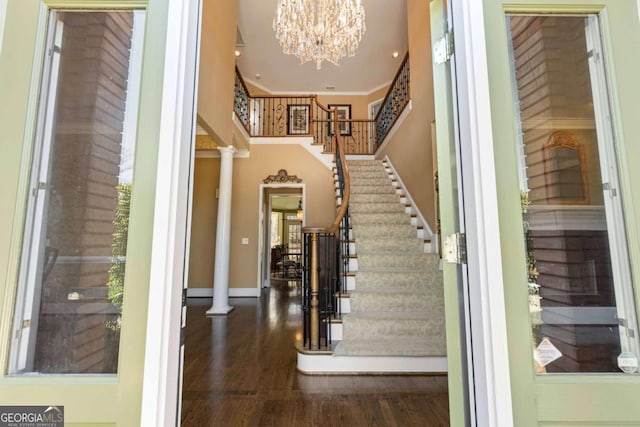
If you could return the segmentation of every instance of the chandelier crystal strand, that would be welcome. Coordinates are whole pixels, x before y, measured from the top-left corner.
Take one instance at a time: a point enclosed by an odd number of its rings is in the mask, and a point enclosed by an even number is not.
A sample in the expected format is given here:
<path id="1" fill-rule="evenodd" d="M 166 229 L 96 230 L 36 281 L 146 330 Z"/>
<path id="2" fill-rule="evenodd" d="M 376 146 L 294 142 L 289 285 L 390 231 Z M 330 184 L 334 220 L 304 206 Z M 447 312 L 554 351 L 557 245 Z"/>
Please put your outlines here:
<path id="1" fill-rule="evenodd" d="M 310 61 L 315 61 L 317 70 L 321 69 L 321 62 L 325 60 L 337 65 L 339 60 L 346 56 L 353 56 L 366 30 L 364 8 L 360 0 L 278 0 L 277 12 L 273 22 L 273 27 L 276 37 L 279 41 L 284 53 L 297 56 L 301 64 Z"/>

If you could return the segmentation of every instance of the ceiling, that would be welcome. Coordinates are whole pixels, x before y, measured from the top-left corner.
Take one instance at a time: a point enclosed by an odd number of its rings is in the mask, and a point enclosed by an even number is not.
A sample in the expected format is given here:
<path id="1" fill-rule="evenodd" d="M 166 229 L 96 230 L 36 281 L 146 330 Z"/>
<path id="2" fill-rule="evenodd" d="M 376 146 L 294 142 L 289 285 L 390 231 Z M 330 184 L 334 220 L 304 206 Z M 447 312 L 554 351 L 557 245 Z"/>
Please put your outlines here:
<path id="1" fill-rule="evenodd" d="M 245 80 L 273 93 L 369 93 L 389 84 L 395 75 L 407 50 L 406 0 L 361 0 L 365 10 L 367 30 L 354 56 L 341 59 L 339 67 L 323 60 L 322 70 L 317 70 L 314 62 L 300 64 L 296 57 L 283 54 L 272 28 L 272 24 L 278 0 L 239 0 L 238 27 L 244 46 L 239 46 L 240 55 L 237 62 L 240 72 Z M 396 59 L 391 56 L 394 50 L 400 53 Z M 330 85 L 335 89 L 326 89 Z"/>

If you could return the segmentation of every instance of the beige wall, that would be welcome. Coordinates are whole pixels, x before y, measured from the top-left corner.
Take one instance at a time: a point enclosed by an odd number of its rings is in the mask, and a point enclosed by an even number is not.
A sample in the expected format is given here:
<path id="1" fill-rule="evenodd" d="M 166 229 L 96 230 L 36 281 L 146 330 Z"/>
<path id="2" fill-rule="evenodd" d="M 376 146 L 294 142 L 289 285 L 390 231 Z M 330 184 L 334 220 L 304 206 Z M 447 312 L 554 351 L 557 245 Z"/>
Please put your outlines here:
<path id="1" fill-rule="evenodd" d="M 370 104 L 383 99 L 386 95 L 389 89 L 389 87 L 384 87 L 382 88 L 377 90 L 371 93 L 367 96 L 367 104 Z M 368 115 L 368 110 L 367 113 Z"/>
<path id="2" fill-rule="evenodd" d="M 351 104 L 351 119 L 360 119 L 364 120 L 368 119 L 368 95 L 330 95 L 322 94 L 318 96 L 318 102 L 327 108 L 329 104 Z"/>
<path id="3" fill-rule="evenodd" d="M 189 288 L 208 288 L 212 287 L 214 265 L 218 202 L 216 191 L 219 185 L 220 167 L 220 158 L 196 158 L 194 173 L 192 228 L 189 267 Z"/>
<path id="4" fill-rule="evenodd" d="M 203 0 L 202 25 L 199 90 L 197 109 L 200 123 L 211 135 L 219 146 L 232 145 L 233 135 L 233 124 L 230 119 L 233 111 L 233 101 L 235 77 L 235 62 L 234 47 L 236 43 L 237 13 L 237 2 L 224 0 Z"/>
<path id="5" fill-rule="evenodd" d="M 305 203 L 306 217 L 306 225 L 319 226 L 327 226 L 333 221 L 335 210 L 335 196 L 333 192 L 333 177 L 331 171 L 299 145 L 251 145 L 250 158 L 235 158 L 233 168 L 231 237 L 229 288 L 255 288 L 258 283 L 258 263 L 259 207 L 260 186 L 266 177 L 276 174 L 279 169 L 286 169 L 289 175 L 297 175 L 305 185 L 306 197 Z M 217 204 L 215 193 L 219 179 L 219 159 L 201 159 L 196 159 L 195 174 L 189 288 L 210 288 L 212 284 Z M 241 245 L 241 239 L 246 237 L 250 240 L 248 245 Z"/>
<path id="6" fill-rule="evenodd" d="M 433 186 L 433 171 L 431 129 L 431 124 L 435 118 L 433 95 L 433 89 L 430 40 L 430 33 L 424 29 L 429 28 L 429 3 L 418 0 L 407 0 L 408 16 L 408 35 L 410 58 L 411 80 L 410 85 L 412 110 L 410 114 L 383 150 L 379 151 L 376 156 L 380 158 L 388 155 L 412 197 L 433 231 L 435 232 L 435 192 Z"/>

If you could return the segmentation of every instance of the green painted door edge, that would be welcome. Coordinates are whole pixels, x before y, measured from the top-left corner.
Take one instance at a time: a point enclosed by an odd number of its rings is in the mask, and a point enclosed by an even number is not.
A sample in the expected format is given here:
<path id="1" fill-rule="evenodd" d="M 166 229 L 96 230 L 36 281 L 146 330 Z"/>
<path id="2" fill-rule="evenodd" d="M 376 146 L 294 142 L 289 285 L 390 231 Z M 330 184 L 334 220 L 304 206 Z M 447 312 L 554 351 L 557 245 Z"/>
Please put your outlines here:
<path id="1" fill-rule="evenodd" d="M 453 130 L 453 108 L 450 73 L 448 64 L 433 64 L 433 68 L 435 113 L 440 215 L 441 221 L 441 237 L 460 230 L 455 219 L 459 217 L 457 197 L 455 141 Z M 460 322 L 459 303 L 463 298 L 458 289 L 458 265 L 443 263 L 447 349 L 450 426 L 465 426 L 465 402 L 467 398 L 463 385 L 466 380 L 464 376 L 461 340 L 465 338 L 461 336 L 462 326 Z M 432 44 L 446 33 L 446 13 L 441 0 L 435 0 L 430 3 L 431 35 Z"/>

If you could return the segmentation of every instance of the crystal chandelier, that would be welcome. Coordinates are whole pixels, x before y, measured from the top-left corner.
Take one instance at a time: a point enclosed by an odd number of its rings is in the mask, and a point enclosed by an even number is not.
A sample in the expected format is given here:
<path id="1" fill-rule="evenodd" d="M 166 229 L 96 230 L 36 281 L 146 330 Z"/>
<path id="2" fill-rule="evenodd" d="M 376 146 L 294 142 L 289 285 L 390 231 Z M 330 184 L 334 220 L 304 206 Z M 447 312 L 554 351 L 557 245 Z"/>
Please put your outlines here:
<path id="1" fill-rule="evenodd" d="M 321 62 L 325 60 L 337 65 L 340 58 L 347 56 L 353 56 L 366 29 L 364 8 L 361 4 L 361 0 L 278 0 L 277 14 L 273 22 L 273 28 L 285 54 L 295 55 L 300 59 L 300 63 L 315 61 L 317 69 L 321 69 Z"/>

